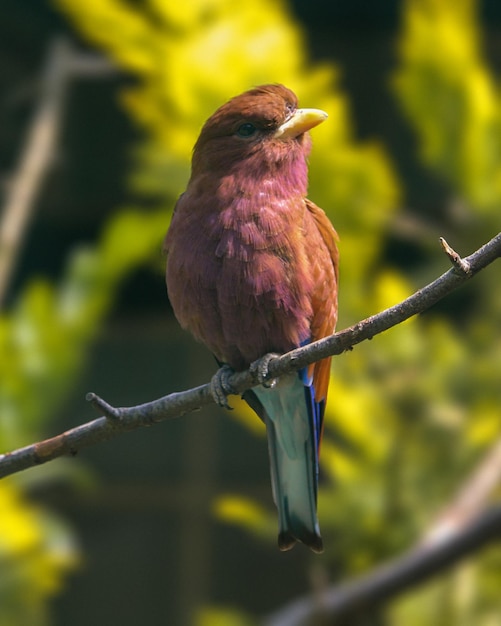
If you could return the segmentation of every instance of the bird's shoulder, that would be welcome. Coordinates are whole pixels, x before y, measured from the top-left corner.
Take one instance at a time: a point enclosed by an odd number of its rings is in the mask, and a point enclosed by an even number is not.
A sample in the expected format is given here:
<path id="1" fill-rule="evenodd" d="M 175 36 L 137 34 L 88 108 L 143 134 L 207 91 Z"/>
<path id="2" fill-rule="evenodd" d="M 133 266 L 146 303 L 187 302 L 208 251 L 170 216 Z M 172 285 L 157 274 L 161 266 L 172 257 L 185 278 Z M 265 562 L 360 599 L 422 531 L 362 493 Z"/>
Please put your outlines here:
<path id="1" fill-rule="evenodd" d="M 306 198 L 306 206 L 309 213 L 312 217 L 320 235 L 328 250 L 337 275 L 337 271 L 339 258 L 339 254 L 337 244 L 339 240 L 338 234 L 324 211 L 310 200 Z"/>

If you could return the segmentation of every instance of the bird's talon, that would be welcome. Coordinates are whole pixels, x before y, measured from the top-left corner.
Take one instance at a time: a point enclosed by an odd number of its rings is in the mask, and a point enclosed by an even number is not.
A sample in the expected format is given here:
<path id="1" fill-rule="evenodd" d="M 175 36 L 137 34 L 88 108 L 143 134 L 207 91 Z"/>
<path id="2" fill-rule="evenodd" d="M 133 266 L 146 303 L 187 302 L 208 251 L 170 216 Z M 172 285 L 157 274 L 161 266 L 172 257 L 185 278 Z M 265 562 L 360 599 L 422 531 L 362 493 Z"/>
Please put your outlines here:
<path id="1" fill-rule="evenodd" d="M 281 355 L 274 353 L 269 353 L 251 364 L 250 369 L 252 375 L 256 378 L 257 382 L 266 388 L 274 388 L 278 382 L 278 378 L 269 378 L 269 364 Z"/>
<path id="2" fill-rule="evenodd" d="M 226 364 L 221 367 L 211 379 L 210 388 L 211 394 L 216 404 L 221 407 L 232 411 L 232 407 L 228 404 L 227 396 L 234 393 L 233 387 L 229 381 L 234 372 L 234 370 Z"/>

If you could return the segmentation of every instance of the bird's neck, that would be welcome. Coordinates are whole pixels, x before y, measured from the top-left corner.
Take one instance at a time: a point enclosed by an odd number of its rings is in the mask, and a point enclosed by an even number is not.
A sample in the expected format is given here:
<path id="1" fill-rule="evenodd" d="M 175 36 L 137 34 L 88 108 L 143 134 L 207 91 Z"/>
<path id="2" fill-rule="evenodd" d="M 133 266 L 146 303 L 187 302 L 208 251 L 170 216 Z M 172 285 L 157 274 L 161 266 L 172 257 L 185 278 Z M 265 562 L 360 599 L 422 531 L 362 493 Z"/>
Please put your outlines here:
<path id="1" fill-rule="evenodd" d="M 254 162 L 251 158 L 245 163 L 245 167 L 231 168 L 220 176 L 217 186 L 217 194 L 224 205 L 239 197 L 255 198 L 259 197 L 263 198 L 268 197 L 274 200 L 285 200 L 294 197 L 306 197 L 308 182 L 307 162 L 303 155 L 290 155 L 290 157 L 278 162 L 269 162 L 259 159 Z"/>

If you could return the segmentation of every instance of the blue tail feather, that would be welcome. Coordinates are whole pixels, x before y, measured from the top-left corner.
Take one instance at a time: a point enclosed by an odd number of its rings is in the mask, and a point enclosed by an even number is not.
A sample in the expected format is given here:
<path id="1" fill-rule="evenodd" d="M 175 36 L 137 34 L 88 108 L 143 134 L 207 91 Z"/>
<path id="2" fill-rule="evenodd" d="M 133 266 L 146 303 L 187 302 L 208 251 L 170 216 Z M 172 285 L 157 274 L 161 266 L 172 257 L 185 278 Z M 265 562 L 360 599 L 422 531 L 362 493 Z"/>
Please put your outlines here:
<path id="1" fill-rule="evenodd" d="M 316 512 L 318 476 L 318 449 L 323 408 L 321 403 L 316 402 L 312 381 L 308 379 L 306 370 L 300 370 L 299 375 L 284 376 L 274 388 L 268 389 L 261 387 L 252 390 L 264 411 L 259 411 L 264 419 L 267 429 L 273 494 L 279 515 L 279 547 L 284 550 L 293 547 L 296 541 L 301 541 L 317 552 L 321 552 L 323 548 Z"/>

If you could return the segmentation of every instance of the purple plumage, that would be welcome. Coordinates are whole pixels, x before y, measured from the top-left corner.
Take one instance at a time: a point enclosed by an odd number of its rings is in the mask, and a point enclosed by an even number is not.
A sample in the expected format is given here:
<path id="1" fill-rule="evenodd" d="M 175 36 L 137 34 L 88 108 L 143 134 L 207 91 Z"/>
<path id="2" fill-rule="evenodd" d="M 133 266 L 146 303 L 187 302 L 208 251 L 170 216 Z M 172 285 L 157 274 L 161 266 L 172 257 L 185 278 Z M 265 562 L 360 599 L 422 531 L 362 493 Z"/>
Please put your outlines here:
<path id="1" fill-rule="evenodd" d="M 333 332 L 337 315 L 337 255 L 335 231 L 323 212 L 307 199 L 307 156 L 311 147 L 307 130 L 327 117 L 318 110 L 298 109 L 295 94 L 281 85 L 264 85 L 238 96 L 221 107 L 206 123 L 194 148 L 191 177 L 186 191 L 178 200 L 166 240 L 168 293 L 179 323 L 209 348 L 220 362 L 240 371 L 268 352 L 282 353 Z M 329 376 L 329 360 L 325 360 L 302 372 L 286 385 L 280 382 L 278 391 L 258 389 L 245 396 L 267 424 L 275 496 L 281 519 L 280 548 L 287 549 L 299 540 L 320 552 L 321 543 L 315 511 L 318 447 Z M 302 412 L 291 420 L 289 402 L 298 393 L 307 395 Z M 301 468 L 292 468 L 290 459 L 297 457 L 299 444 L 304 447 L 304 437 L 309 441 Z M 282 493 L 288 474 L 293 475 L 301 493 L 291 495 L 290 486 Z M 304 508 L 305 490 L 310 494 Z"/>

